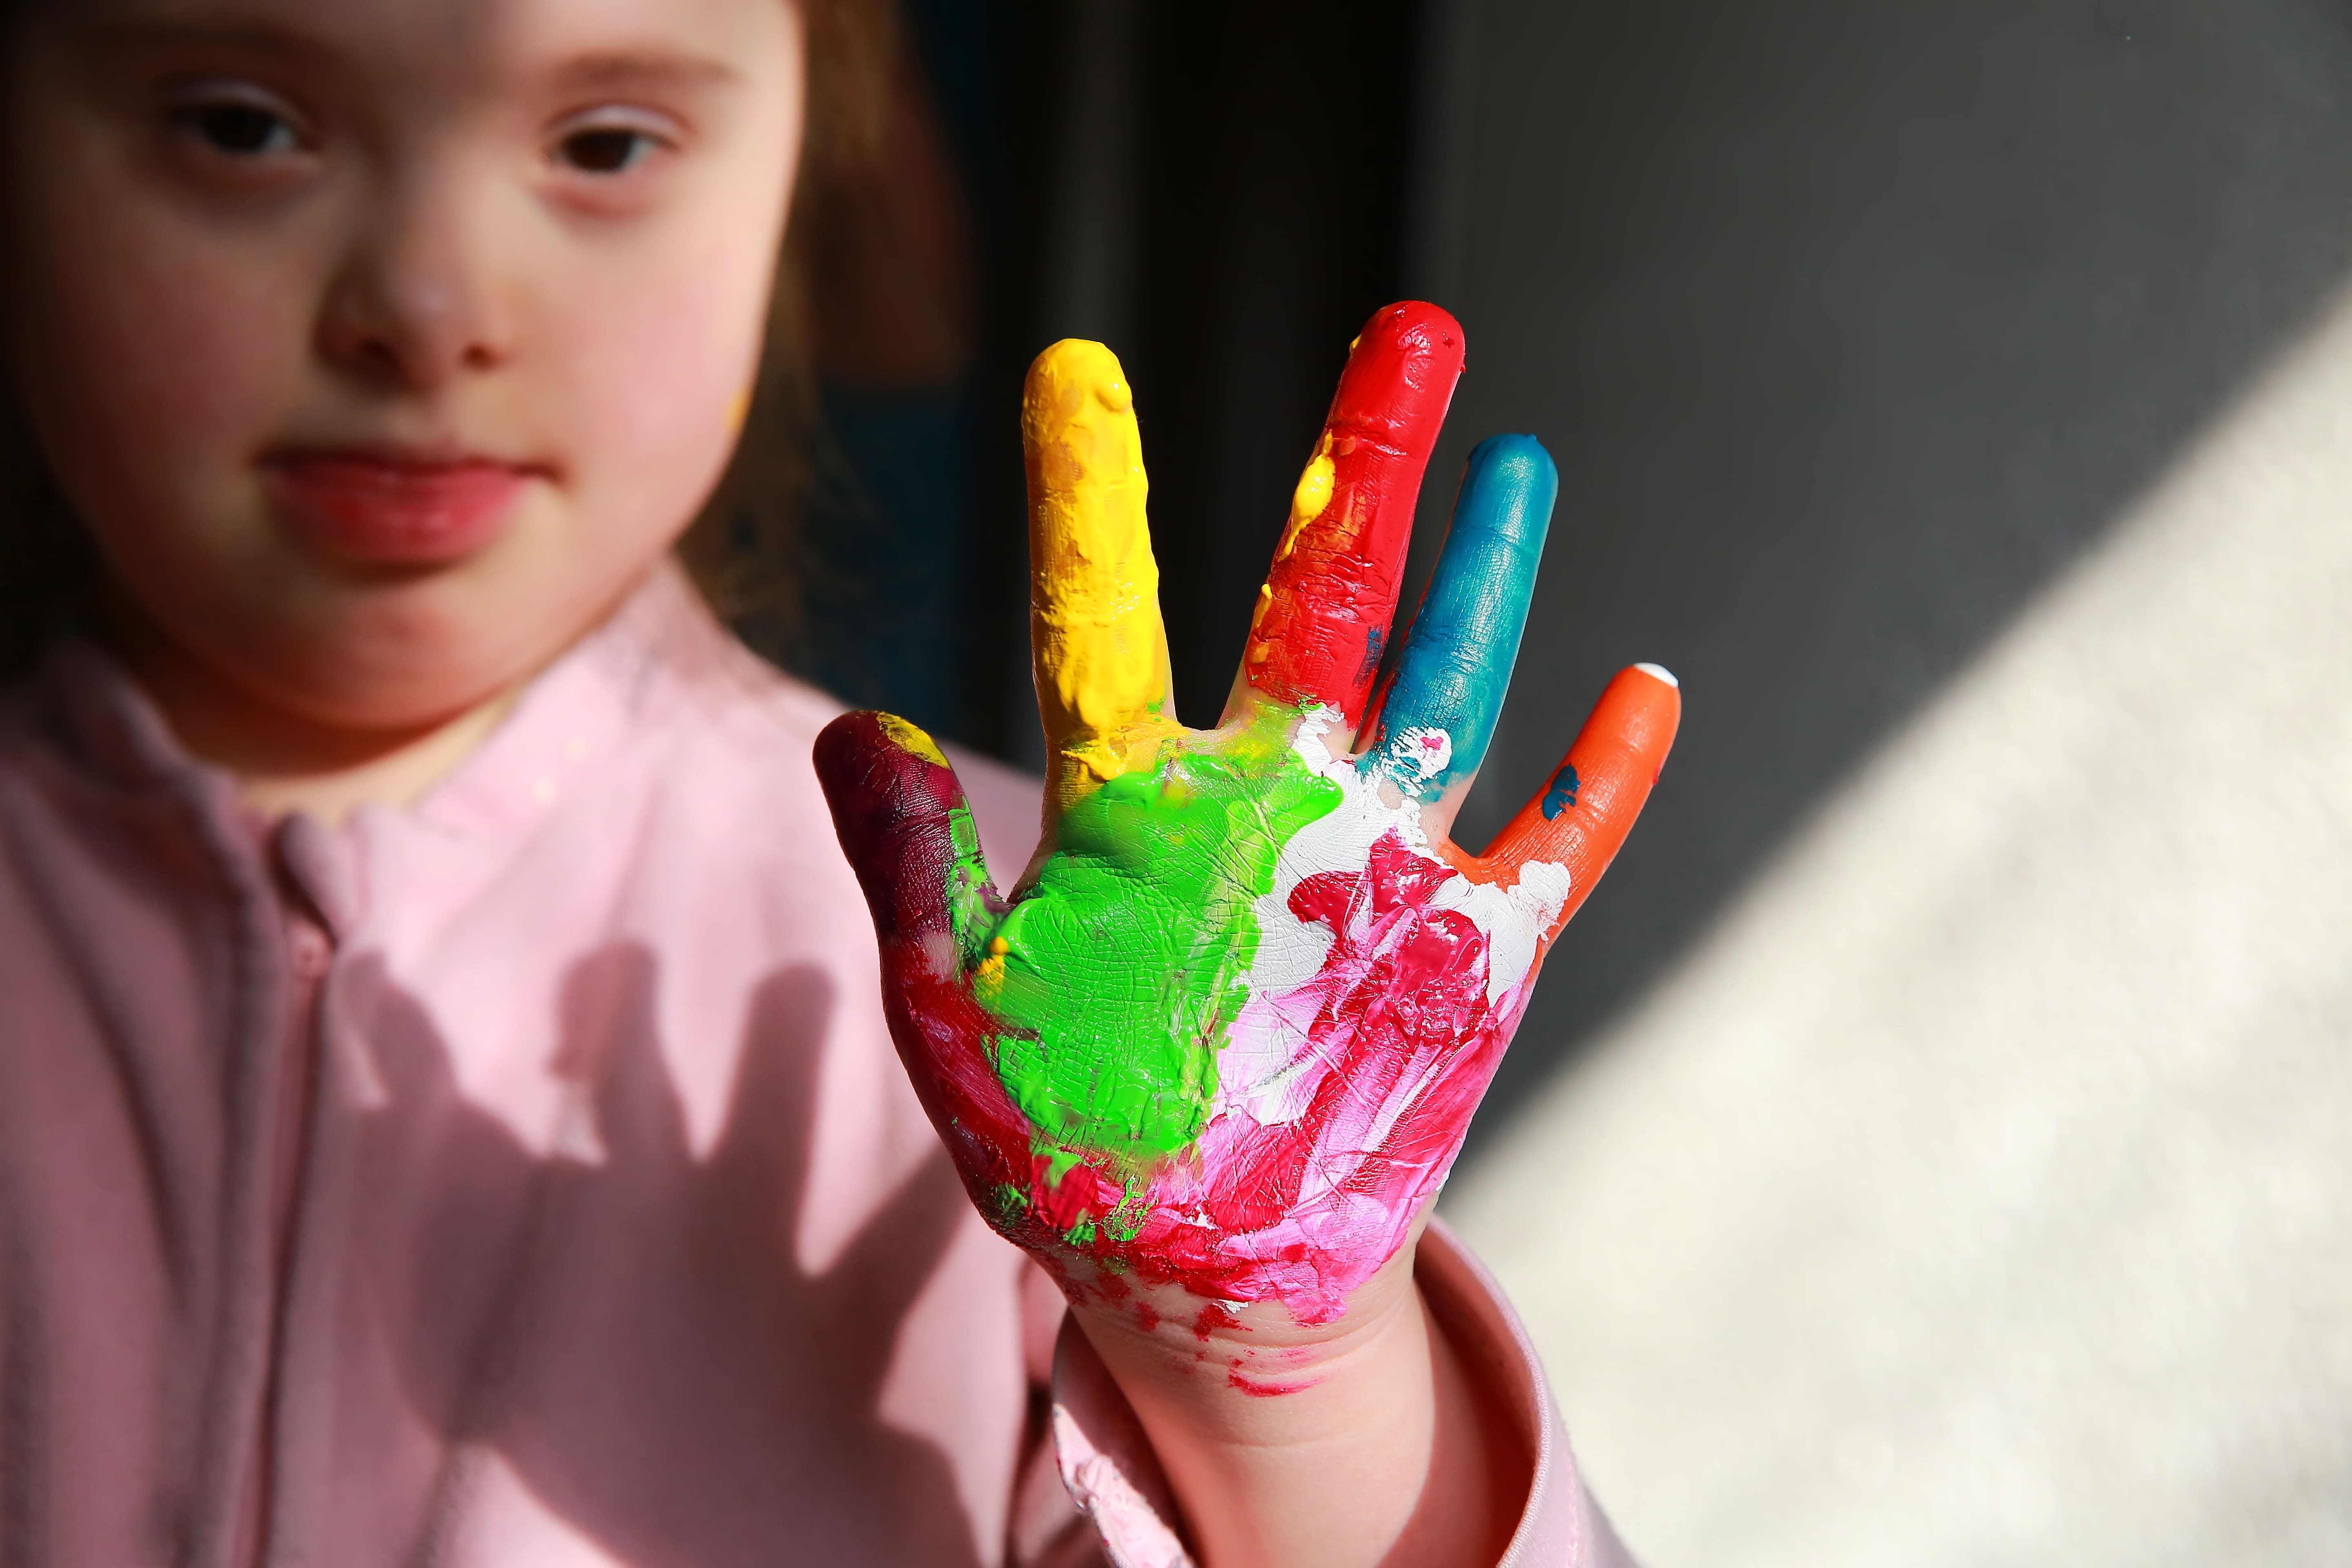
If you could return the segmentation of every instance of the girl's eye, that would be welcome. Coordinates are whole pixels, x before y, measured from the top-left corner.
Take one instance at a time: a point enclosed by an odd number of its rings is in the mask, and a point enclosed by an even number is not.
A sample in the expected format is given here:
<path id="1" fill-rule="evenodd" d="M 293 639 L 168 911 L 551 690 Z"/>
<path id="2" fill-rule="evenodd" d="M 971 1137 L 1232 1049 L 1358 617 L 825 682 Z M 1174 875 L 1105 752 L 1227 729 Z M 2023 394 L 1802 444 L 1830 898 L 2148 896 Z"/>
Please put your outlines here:
<path id="1" fill-rule="evenodd" d="M 293 125 L 283 116 L 265 107 L 248 102 L 230 100 L 191 104 L 173 110 L 173 122 L 218 153 L 243 160 L 299 151 L 300 143 Z"/>
<path id="2" fill-rule="evenodd" d="M 575 131 L 561 139 L 556 151 L 557 161 L 572 169 L 591 174 L 608 175 L 625 173 L 639 165 L 663 148 L 661 140 L 646 131 L 623 126 L 598 126 Z"/>

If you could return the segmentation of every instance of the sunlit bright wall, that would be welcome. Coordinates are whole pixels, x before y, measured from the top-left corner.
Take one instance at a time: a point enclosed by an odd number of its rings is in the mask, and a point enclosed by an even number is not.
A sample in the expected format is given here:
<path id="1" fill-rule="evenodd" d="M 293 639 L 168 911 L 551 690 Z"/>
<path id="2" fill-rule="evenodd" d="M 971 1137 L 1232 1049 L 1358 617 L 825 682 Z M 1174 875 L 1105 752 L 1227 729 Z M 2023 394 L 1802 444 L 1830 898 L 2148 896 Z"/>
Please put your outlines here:
<path id="1" fill-rule="evenodd" d="M 1455 1182 L 1447 1212 L 1503 1278 L 1542 1344 L 1592 1483 L 1652 1568 L 2003 1564 L 2339 1564 L 2352 1561 L 2352 301 L 2318 319 L 2107 532 L 1838 791 L 1686 954 Z"/>

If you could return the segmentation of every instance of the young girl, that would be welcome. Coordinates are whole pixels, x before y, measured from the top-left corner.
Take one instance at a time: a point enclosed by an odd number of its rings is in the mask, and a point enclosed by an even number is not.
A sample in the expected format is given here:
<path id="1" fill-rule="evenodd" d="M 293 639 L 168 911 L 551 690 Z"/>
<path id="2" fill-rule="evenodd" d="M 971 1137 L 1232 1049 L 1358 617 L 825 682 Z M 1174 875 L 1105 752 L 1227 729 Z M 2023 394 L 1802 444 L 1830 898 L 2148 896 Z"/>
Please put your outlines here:
<path id="1" fill-rule="evenodd" d="M 6 147 L 11 353 L 43 463 L 92 549 L 90 579 L 0 708 L 0 1561 L 10 1564 L 968 1563 L 1465 1563 L 1615 1562 L 1618 1549 L 1578 1482 L 1531 1353 L 1489 1280 L 1426 1216 L 1547 946 L 1627 831 L 1672 737 L 1675 694 L 1663 671 L 1621 675 L 1561 771 L 1483 859 L 1444 838 L 1494 722 L 1552 499 L 1549 463 L 1523 438 L 1480 449 L 1432 592 L 1376 694 L 1410 510 L 1463 350 L 1442 311 L 1398 306 L 1368 325 L 1297 493 L 1222 730 L 1181 731 L 1170 714 L 1131 395 L 1104 350 L 1066 343 L 1041 358 L 1028 391 L 1040 693 L 1052 754 L 1043 846 L 1029 855 L 1036 787 L 884 717 L 838 712 L 731 645 L 670 556 L 729 458 L 755 375 L 810 89 L 804 63 L 839 0 L 21 0 L 9 22 Z"/>

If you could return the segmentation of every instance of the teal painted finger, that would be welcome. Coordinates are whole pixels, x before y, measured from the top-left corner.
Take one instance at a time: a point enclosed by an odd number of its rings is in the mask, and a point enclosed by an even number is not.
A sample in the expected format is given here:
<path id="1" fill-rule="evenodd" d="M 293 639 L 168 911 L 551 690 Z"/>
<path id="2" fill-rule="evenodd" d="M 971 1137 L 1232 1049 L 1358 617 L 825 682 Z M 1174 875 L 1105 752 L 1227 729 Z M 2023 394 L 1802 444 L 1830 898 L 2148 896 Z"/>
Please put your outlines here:
<path id="1" fill-rule="evenodd" d="M 1378 738 L 1360 764 L 1367 774 L 1384 774 L 1409 796 L 1433 800 L 1476 771 L 1491 742 L 1526 623 L 1535 576 L 1558 490 L 1557 468 L 1541 445 L 1530 436 L 1505 435 L 1486 439 L 1471 455 L 1440 560 L 1404 642 L 1381 715 Z"/>

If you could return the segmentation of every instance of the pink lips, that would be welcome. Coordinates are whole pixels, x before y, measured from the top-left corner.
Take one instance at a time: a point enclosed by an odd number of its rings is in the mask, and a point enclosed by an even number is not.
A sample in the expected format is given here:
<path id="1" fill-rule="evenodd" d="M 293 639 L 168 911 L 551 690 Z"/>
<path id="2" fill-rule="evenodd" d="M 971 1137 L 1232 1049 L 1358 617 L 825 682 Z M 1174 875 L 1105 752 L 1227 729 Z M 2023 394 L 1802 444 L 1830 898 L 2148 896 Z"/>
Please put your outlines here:
<path id="1" fill-rule="evenodd" d="M 503 531 L 524 491 L 544 471 L 523 465 L 472 457 L 445 458 L 368 450 L 304 450 L 274 454 L 264 468 L 280 519 L 313 547 L 332 557 L 367 565 L 432 566 L 458 562 L 488 547 Z"/>

